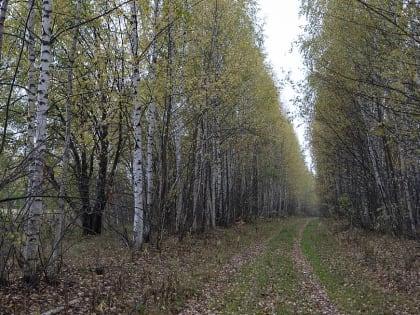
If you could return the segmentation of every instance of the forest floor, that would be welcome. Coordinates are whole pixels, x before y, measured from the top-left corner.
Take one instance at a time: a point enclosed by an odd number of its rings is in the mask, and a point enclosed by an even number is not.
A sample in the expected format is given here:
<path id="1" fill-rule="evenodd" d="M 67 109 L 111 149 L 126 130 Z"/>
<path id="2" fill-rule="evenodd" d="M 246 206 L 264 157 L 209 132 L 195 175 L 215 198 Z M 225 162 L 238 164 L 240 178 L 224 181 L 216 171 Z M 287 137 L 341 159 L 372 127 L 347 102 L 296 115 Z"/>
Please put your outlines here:
<path id="1" fill-rule="evenodd" d="M 198 236 L 189 236 L 181 242 L 174 238 L 168 238 L 159 251 L 150 245 L 140 252 L 127 249 L 114 235 L 104 235 L 100 237 L 86 237 L 69 248 L 60 280 L 55 286 L 43 282 L 36 288 L 24 287 L 17 278 L 12 278 L 11 285 L 0 288 L 0 314 L 181 314 L 420 314 L 420 244 L 416 241 L 399 239 L 351 228 L 341 222 L 314 218 L 293 218 L 237 225 L 229 229 L 217 229 Z"/>

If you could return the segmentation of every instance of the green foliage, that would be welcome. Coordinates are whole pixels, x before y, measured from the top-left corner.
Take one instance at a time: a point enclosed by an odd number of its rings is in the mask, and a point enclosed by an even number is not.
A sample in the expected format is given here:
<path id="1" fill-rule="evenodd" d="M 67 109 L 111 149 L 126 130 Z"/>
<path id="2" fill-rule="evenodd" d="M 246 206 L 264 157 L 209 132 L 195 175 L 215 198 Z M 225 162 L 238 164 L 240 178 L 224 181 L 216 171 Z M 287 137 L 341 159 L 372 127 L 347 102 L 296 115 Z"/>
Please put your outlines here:
<path id="1" fill-rule="evenodd" d="M 414 196 L 419 195 L 417 174 L 420 166 L 410 158 L 418 144 L 419 127 L 415 123 L 416 111 L 413 100 L 418 99 L 418 90 L 419 66 L 415 51 L 418 44 L 414 38 L 419 6 L 398 4 L 392 1 L 324 1 L 310 0 L 302 2 L 302 8 L 309 21 L 305 35 L 301 41 L 301 48 L 310 71 L 307 78 L 306 99 L 311 101 L 304 105 L 312 121 L 312 144 L 317 173 L 317 185 L 320 196 L 324 196 L 323 204 L 327 204 L 332 213 L 339 209 L 338 215 L 351 219 L 356 224 L 371 228 L 380 220 L 375 209 L 382 208 L 389 219 L 389 229 L 383 229 L 394 233 L 414 235 L 417 223 L 415 205 L 420 201 Z M 341 212 L 340 201 L 341 195 L 348 195 L 351 207 Z M 398 205 L 398 210 L 394 212 L 394 205 Z"/>

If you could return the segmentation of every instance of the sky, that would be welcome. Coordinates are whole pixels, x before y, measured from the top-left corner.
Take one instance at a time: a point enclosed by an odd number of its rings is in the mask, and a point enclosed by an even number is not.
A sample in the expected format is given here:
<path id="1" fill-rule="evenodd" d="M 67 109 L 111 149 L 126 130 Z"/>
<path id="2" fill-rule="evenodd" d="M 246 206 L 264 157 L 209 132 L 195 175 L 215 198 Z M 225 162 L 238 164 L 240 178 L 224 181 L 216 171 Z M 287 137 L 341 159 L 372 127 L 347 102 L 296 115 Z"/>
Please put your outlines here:
<path id="1" fill-rule="evenodd" d="M 300 0 L 258 0 L 261 11 L 260 18 L 264 23 L 265 47 L 268 59 L 278 79 L 281 80 L 288 74 L 293 81 L 297 81 L 303 79 L 304 70 L 302 59 L 297 48 L 292 49 L 292 44 L 303 31 L 301 27 L 304 23 L 304 18 L 299 18 L 299 12 Z M 280 92 L 281 101 L 286 111 L 296 115 L 297 111 L 291 100 L 298 95 L 289 84 L 285 84 Z M 300 143 L 303 149 L 306 145 L 304 138 L 304 129 L 305 127 L 299 119 L 295 117 L 293 124 Z M 310 159 L 306 150 L 306 160 L 310 165 Z"/>

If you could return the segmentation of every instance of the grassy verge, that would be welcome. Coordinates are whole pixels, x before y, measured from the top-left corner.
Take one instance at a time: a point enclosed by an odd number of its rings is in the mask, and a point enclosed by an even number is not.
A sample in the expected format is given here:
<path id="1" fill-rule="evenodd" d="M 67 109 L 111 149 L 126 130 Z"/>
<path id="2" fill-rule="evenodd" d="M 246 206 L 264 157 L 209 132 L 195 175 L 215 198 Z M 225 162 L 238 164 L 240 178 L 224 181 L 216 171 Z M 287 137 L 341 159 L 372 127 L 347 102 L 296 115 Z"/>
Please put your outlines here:
<path id="1" fill-rule="evenodd" d="M 378 248 L 385 237 L 372 234 L 362 238 L 354 235 L 363 232 L 355 230 L 351 232 L 353 236 L 349 237 L 348 231 L 335 231 L 331 229 L 332 222 L 318 219 L 312 221 L 305 230 L 302 237 L 302 249 L 320 280 L 327 290 L 331 299 L 343 311 L 348 314 L 419 314 L 415 294 L 409 294 L 405 288 L 399 288 L 385 270 L 389 267 L 380 258 L 376 252 L 371 250 L 371 247 Z M 404 241 L 394 239 L 396 247 L 403 246 Z M 394 260 L 398 259 L 397 255 Z"/>
<path id="2" fill-rule="evenodd" d="M 289 218 L 278 223 L 277 227 L 278 231 L 275 236 L 271 239 L 265 252 L 255 260 L 245 265 L 237 276 L 228 286 L 227 293 L 223 301 L 214 301 L 213 306 L 221 314 L 294 314 L 299 306 L 299 296 L 300 276 L 294 269 L 291 254 L 293 250 L 293 241 L 296 234 L 296 227 L 303 222 L 301 218 Z"/>

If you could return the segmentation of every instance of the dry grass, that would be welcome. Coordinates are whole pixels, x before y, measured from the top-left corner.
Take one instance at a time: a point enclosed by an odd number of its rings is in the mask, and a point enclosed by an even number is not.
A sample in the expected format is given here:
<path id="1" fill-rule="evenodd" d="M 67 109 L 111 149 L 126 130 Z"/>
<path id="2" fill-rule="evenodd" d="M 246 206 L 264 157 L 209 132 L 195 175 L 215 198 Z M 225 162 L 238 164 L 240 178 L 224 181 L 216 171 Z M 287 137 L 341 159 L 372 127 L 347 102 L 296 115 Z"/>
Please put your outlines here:
<path id="1" fill-rule="evenodd" d="M 275 231 L 276 222 L 261 222 L 239 226 L 228 229 L 219 229 L 195 236 L 189 236 L 181 242 L 172 237 L 165 240 L 160 250 L 148 245 L 141 251 L 135 251 L 124 246 L 122 242 L 113 235 L 105 235 L 98 237 L 85 237 L 71 247 L 67 253 L 61 277 L 56 287 L 41 281 L 39 288 L 26 288 L 15 278 L 11 286 L 0 288 L 0 314 L 40 314 L 58 306 L 65 306 L 60 314 L 169 314 L 179 312 L 187 300 L 193 296 L 200 295 L 200 288 L 207 282 L 216 277 L 221 268 L 234 255 L 254 243 L 268 238 Z"/>

